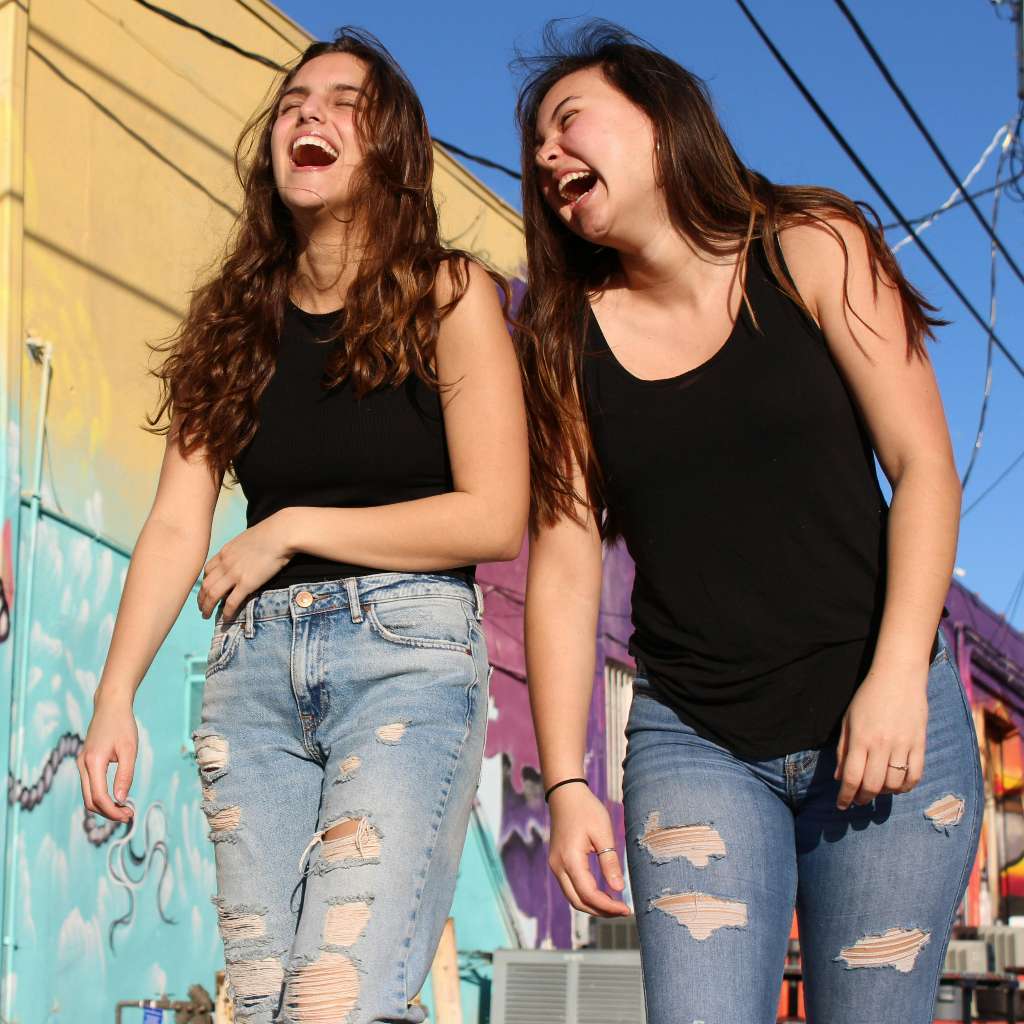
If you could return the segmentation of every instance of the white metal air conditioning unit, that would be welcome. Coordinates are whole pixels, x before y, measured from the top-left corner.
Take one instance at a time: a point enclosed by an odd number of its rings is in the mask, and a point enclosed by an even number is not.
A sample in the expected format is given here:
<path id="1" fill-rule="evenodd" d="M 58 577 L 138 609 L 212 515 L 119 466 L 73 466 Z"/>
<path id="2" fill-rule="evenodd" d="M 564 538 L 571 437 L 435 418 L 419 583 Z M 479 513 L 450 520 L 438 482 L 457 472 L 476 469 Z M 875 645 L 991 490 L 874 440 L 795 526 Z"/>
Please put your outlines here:
<path id="1" fill-rule="evenodd" d="M 947 950 L 944 971 L 952 973 L 984 973 L 988 971 L 988 964 L 987 943 L 982 940 L 951 940 Z"/>
<path id="2" fill-rule="evenodd" d="M 1024 928 L 1013 927 L 1005 925 L 995 925 L 977 928 L 978 938 L 991 944 L 994 956 L 994 971 L 1001 972 L 1024 965 Z"/>
<path id="3" fill-rule="evenodd" d="M 491 1024 L 646 1024 L 639 951 L 497 950 L 494 954 Z"/>

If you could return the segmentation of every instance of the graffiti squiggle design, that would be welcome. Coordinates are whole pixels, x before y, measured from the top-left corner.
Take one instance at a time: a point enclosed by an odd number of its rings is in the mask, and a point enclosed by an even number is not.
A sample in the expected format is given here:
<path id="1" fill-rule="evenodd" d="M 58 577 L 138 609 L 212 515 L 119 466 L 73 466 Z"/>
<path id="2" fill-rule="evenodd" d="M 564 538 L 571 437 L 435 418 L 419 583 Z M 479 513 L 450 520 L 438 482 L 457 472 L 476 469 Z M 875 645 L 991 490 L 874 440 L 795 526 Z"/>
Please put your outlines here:
<path id="1" fill-rule="evenodd" d="M 40 804 L 51 789 L 57 772 L 64 761 L 76 758 L 84 743 L 83 739 L 78 733 L 68 732 L 61 736 L 51 751 L 35 784 L 27 785 L 12 774 L 8 774 L 7 797 L 9 805 L 19 804 L 23 811 L 30 812 Z M 123 823 L 101 819 L 87 811 L 83 820 L 83 829 L 90 844 L 98 847 L 108 843 Z"/>
<path id="2" fill-rule="evenodd" d="M 108 934 L 108 942 L 113 953 L 115 935 L 118 928 L 130 926 L 134 920 L 136 900 L 135 892 L 142 887 L 158 854 L 162 857 L 163 865 L 156 888 L 156 901 L 158 914 L 164 923 L 172 925 L 178 923 L 166 915 L 162 894 L 163 884 L 170 867 L 166 841 L 162 838 L 153 840 L 151 836 L 152 819 L 159 818 L 161 834 L 166 834 L 165 817 L 163 805 L 157 801 L 147 808 L 142 826 L 144 841 L 142 851 L 138 854 L 131 843 L 138 827 L 138 814 L 133 817 L 127 834 L 115 841 L 108 850 L 108 873 L 114 884 L 124 889 L 128 897 L 128 908 L 126 913 L 112 922 Z M 141 867 L 141 872 L 133 877 L 132 871 Z"/>

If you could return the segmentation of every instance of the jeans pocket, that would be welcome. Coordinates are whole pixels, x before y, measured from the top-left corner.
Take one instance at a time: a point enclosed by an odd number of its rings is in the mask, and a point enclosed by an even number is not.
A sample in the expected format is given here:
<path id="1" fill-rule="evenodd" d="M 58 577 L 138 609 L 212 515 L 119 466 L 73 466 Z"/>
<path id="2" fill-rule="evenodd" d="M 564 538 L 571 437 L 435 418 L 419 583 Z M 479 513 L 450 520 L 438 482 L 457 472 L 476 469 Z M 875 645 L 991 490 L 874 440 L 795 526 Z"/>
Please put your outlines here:
<path id="1" fill-rule="evenodd" d="M 404 646 L 450 650 L 468 653 L 472 652 L 472 623 L 467 604 L 456 597 L 422 596 L 389 599 L 372 603 L 367 607 L 367 621 L 378 636 L 391 643 Z"/>
<path id="2" fill-rule="evenodd" d="M 226 667 L 229 663 L 238 647 L 244 628 L 244 621 L 236 620 L 224 626 L 219 621 L 212 638 L 207 660 L 206 675 L 208 677 Z"/>

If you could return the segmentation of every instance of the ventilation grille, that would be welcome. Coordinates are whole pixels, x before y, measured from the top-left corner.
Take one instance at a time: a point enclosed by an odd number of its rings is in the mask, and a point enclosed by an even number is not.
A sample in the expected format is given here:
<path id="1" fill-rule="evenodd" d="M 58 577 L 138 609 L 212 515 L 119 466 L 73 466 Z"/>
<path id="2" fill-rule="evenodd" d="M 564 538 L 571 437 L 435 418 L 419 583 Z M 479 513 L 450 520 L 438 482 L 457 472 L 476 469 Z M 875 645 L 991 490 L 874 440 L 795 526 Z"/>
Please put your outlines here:
<path id="1" fill-rule="evenodd" d="M 206 657 L 187 655 L 185 661 L 185 719 L 184 723 L 185 733 L 183 741 L 185 752 L 191 752 L 193 748 L 191 739 L 192 733 L 200 726 L 205 681 Z"/>
<path id="2" fill-rule="evenodd" d="M 494 977 L 492 993 L 491 1024 L 646 1024 L 639 952 L 516 950 L 497 950 L 494 955 Z"/>

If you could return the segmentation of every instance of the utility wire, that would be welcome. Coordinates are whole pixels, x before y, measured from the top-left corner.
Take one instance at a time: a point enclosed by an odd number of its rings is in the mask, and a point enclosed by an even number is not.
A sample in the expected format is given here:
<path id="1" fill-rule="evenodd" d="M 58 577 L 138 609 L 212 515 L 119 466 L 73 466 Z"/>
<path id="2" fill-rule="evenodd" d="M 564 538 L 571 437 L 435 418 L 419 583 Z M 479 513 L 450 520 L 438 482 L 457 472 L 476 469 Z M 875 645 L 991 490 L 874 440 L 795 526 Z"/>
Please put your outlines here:
<path id="1" fill-rule="evenodd" d="M 196 32 L 212 42 L 271 69 L 277 71 L 285 70 L 283 66 L 269 58 L 257 53 L 245 49 L 225 38 L 215 34 L 171 11 L 156 5 L 146 0 L 135 0 L 139 5 L 184 28 Z"/>
<path id="2" fill-rule="evenodd" d="M 1024 459 L 1024 450 L 1022 450 L 1005 470 L 968 506 L 963 511 L 961 515 L 961 520 L 964 518 L 980 504 Z"/>
<path id="3" fill-rule="evenodd" d="M 186 29 L 196 32 L 212 43 L 225 48 L 239 55 L 278 72 L 288 71 L 287 65 L 283 65 L 261 54 L 246 50 L 230 40 L 211 31 L 171 11 L 152 3 L 148 0 L 134 0 L 142 7 Z M 486 157 L 468 151 L 436 136 L 432 136 L 432 140 L 449 152 L 486 167 L 500 171 L 516 180 L 521 180 L 521 173 L 515 169 Z"/>
<path id="4" fill-rule="evenodd" d="M 984 429 L 993 381 L 993 352 L 992 335 L 996 327 L 997 313 L 997 276 L 998 264 L 996 247 L 993 241 L 990 245 L 990 269 L 989 334 L 986 350 L 986 367 L 983 394 L 975 440 L 969 459 L 961 480 L 961 490 L 965 490 L 983 443 Z M 997 226 L 1001 195 L 1003 170 L 1011 148 L 1015 143 L 1015 139 L 1020 123 L 1019 117 L 1005 137 L 996 170 L 996 188 L 992 206 L 991 223 L 993 234 Z"/>
<path id="5" fill-rule="evenodd" d="M 967 176 L 963 179 L 940 207 L 916 226 L 912 235 L 907 235 L 891 248 L 894 254 L 934 223 L 945 211 L 953 206 L 957 201 L 964 202 L 963 196 L 967 187 L 984 167 L 988 159 L 1002 141 L 1004 155 L 1006 151 L 1005 138 L 1015 120 L 1000 127 Z M 997 182 L 996 189 L 1000 187 Z"/>
<path id="6" fill-rule="evenodd" d="M 963 197 L 958 197 L 951 202 L 945 203 L 940 207 L 925 214 L 910 219 L 910 223 L 915 226 L 932 219 L 948 210 L 965 203 Z M 992 194 L 998 188 L 1014 184 L 1024 177 L 1024 169 L 1016 172 L 1006 179 L 1006 183 L 999 185 L 991 185 L 971 193 L 972 197 L 976 199 Z M 898 220 L 882 224 L 883 230 L 888 231 L 900 226 Z"/>
<path id="7" fill-rule="evenodd" d="M 848 7 L 844 0 L 833 0 L 848 22 L 880 72 L 952 181 L 959 187 L 959 178 L 946 156 L 896 81 L 885 63 Z M 1024 273 L 993 229 L 973 199 L 966 198 L 967 203 L 981 226 L 989 236 L 1019 280 L 1024 285 Z"/>
<path id="8" fill-rule="evenodd" d="M 735 1 L 766 46 L 836 141 L 908 233 L 913 233 L 913 228 L 878 180 L 867 167 L 778 49 L 749 9 L 744 0 Z M 916 243 L 942 278 L 986 334 L 990 333 L 988 323 L 942 264 L 920 237 L 915 236 Z M 1024 367 L 993 332 L 992 341 L 1023 379 Z"/>

